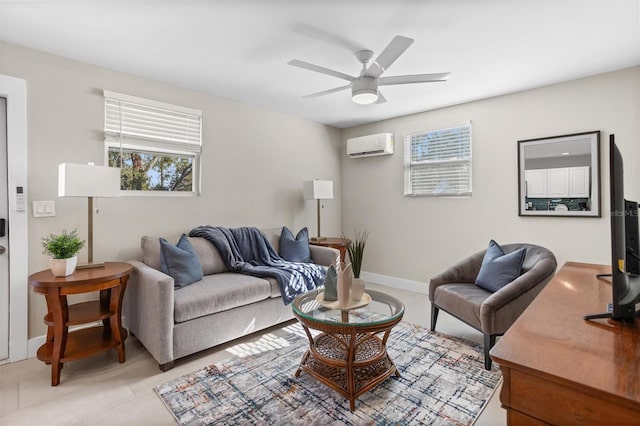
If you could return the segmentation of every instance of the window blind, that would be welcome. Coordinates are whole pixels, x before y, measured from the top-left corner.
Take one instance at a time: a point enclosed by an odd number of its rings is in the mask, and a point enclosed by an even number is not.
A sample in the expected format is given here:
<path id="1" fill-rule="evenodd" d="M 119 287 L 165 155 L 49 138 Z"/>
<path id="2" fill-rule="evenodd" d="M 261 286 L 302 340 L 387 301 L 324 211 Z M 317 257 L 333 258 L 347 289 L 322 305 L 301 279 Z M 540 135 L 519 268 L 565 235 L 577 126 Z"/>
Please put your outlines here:
<path id="1" fill-rule="evenodd" d="M 462 126 L 407 135 L 404 139 L 405 165 L 405 195 L 468 195 L 472 193 L 471 141 L 471 124 Z"/>
<path id="2" fill-rule="evenodd" d="M 126 140 L 131 139 L 157 142 L 189 151 L 199 152 L 202 144 L 202 112 L 198 110 L 187 108 L 108 91 L 104 91 L 105 103 L 105 139 L 110 140 Z"/>

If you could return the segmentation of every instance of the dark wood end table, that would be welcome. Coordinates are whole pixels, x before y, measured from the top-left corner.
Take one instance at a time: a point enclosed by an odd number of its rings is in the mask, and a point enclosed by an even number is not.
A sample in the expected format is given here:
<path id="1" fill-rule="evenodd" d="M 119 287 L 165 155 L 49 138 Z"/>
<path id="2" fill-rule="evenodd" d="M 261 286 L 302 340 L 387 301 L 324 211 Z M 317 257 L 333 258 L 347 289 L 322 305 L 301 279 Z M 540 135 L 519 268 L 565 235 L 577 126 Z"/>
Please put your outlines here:
<path id="1" fill-rule="evenodd" d="M 322 237 L 322 239 L 316 239 L 315 237 L 309 239 L 309 244 L 318 246 L 322 246 L 337 249 L 340 251 L 340 261 L 345 262 L 346 260 L 346 254 L 347 248 L 351 241 L 348 239 L 336 237 Z"/>
<path id="2" fill-rule="evenodd" d="M 76 270 L 73 274 L 65 277 L 55 277 L 49 269 L 32 274 L 29 278 L 29 282 L 34 292 L 45 296 L 48 310 L 43 322 L 48 326 L 46 341 L 37 351 L 37 358 L 51 366 L 51 386 L 57 386 L 60 381 L 60 372 L 65 362 L 86 358 L 113 348 L 117 351 L 120 364 L 125 361 L 125 350 L 124 341 L 127 336 L 127 330 L 122 327 L 121 320 L 122 301 L 129 275 L 133 268 L 128 263 L 108 262 L 102 267 Z M 67 305 L 67 295 L 85 293 L 100 291 L 100 300 Z M 69 326 L 88 323 L 102 320 L 102 326 L 86 328 L 71 332 L 68 331 Z"/>

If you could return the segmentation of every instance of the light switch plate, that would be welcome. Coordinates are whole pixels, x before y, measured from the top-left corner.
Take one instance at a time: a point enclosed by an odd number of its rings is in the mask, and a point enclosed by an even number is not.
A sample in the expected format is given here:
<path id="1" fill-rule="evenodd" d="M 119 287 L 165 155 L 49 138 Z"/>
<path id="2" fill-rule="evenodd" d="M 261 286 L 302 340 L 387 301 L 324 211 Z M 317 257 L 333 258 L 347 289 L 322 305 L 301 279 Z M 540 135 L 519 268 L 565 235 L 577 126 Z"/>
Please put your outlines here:
<path id="1" fill-rule="evenodd" d="M 55 216 L 55 201 L 52 200 L 48 201 L 33 201 L 33 218 L 42 217 L 51 217 Z"/>

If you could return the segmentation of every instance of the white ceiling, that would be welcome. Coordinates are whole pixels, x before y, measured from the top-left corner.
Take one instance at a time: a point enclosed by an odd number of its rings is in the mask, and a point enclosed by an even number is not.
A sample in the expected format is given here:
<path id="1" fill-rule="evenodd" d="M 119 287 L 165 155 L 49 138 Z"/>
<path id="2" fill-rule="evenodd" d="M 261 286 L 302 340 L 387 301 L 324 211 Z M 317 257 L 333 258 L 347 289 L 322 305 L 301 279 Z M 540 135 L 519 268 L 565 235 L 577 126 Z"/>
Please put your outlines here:
<path id="1" fill-rule="evenodd" d="M 494 0 L 304 1 L 282 0 L 265 1 L 73 0 L 0 0 L 0 40 L 197 90 L 342 128 L 640 65 L 640 0 Z M 363 49 L 373 50 L 376 56 L 396 34 L 416 39 L 413 45 L 385 72 L 384 76 L 421 73 L 452 72 L 448 82 L 392 86 L 380 88 L 388 103 L 364 106 L 353 104 L 348 90 L 314 99 L 302 99 L 303 95 L 344 85 L 343 80 L 286 65 L 294 58 L 355 75 L 361 70 L 353 52 Z"/>

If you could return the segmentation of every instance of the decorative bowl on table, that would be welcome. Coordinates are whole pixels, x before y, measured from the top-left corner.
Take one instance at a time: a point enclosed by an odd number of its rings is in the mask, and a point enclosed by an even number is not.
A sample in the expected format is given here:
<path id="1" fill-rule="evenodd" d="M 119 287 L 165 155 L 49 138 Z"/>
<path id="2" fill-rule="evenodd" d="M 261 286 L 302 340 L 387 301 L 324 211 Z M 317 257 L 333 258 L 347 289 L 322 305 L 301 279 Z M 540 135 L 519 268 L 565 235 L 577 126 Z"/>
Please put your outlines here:
<path id="1" fill-rule="evenodd" d="M 320 291 L 316 297 L 316 301 L 322 306 L 330 309 L 341 310 L 348 310 L 360 308 L 368 305 L 372 300 L 370 295 L 365 292 L 360 300 L 351 300 L 349 306 L 345 307 L 341 307 L 339 300 L 329 301 L 324 300 L 324 292 Z"/>

